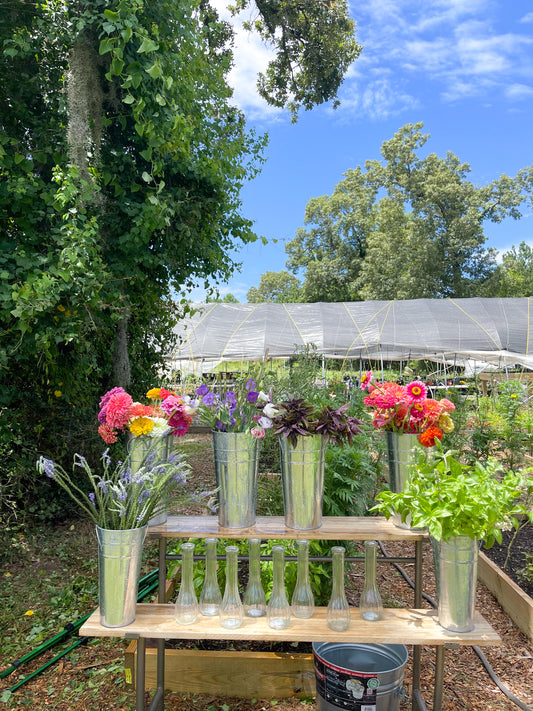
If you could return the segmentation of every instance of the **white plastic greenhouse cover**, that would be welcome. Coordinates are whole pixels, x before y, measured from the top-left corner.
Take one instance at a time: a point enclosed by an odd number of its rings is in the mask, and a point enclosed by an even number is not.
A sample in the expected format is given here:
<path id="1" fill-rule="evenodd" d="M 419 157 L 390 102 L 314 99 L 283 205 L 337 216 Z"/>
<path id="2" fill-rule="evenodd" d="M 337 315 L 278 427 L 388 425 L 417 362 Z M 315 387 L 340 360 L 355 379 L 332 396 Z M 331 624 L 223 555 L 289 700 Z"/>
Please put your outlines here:
<path id="1" fill-rule="evenodd" d="M 269 303 L 250 304 L 232 303 L 194 304 L 195 313 L 182 319 L 174 329 L 182 343 L 169 357 L 169 365 L 174 369 L 186 370 L 191 361 L 239 361 L 289 358 L 297 348 L 313 343 L 318 353 L 330 358 L 343 359 L 382 360 L 426 359 L 435 361 L 476 360 L 502 367 L 517 365 L 533 370 L 533 357 L 530 353 L 530 341 L 532 298 L 474 298 L 470 299 L 423 299 L 419 300 L 289 304 Z"/>

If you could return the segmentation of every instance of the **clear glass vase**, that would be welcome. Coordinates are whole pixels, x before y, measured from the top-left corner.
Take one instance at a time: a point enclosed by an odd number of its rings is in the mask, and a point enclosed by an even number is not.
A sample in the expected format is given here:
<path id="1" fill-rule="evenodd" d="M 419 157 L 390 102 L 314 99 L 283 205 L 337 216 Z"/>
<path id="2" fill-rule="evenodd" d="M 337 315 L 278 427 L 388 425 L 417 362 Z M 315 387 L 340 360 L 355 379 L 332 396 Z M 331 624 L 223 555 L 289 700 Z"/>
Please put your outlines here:
<path id="1" fill-rule="evenodd" d="M 335 546 L 331 548 L 332 560 L 332 573 L 333 579 L 331 595 L 327 610 L 327 624 L 330 629 L 337 631 L 343 631 L 348 629 L 350 624 L 350 609 L 345 595 L 344 586 L 344 560 L 345 548 L 341 546 Z"/>
<path id="2" fill-rule="evenodd" d="M 245 615 L 251 617 L 260 617 L 266 615 L 266 599 L 263 587 L 261 582 L 260 565 L 261 540 L 258 538 L 252 538 L 248 540 L 249 553 L 248 572 L 248 582 L 243 597 L 244 611 Z"/>
<path id="3" fill-rule="evenodd" d="M 273 567 L 273 586 L 271 596 L 267 606 L 267 616 L 269 626 L 274 629 L 284 629 L 288 627 L 290 623 L 290 608 L 286 594 L 284 577 L 285 551 L 285 547 L 281 545 L 276 545 L 272 547 Z"/>
<path id="4" fill-rule="evenodd" d="M 205 616 L 214 616 L 219 614 L 220 606 L 222 599 L 222 594 L 218 583 L 217 574 L 217 539 L 213 538 L 205 538 L 206 552 L 206 562 L 204 582 L 200 596 L 199 605 L 200 613 Z"/>
<path id="5" fill-rule="evenodd" d="M 226 546 L 226 582 L 224 595 L 219 610 L 220 623 L 224 628 L 231 629 L 240 627 L 243 621 L 244 614 L 243 605 L 240 598 L 238 587 L 238 546 Z"/>
<path id="6" fill-rule="evenodd" d="M 193 577 L 193 566 L 194 544 L 189 542 L 182 543 L 181 554 L 181 582 L 178 597 L 175 604 L 175 618 L 180 624 L 189 625 L 196 621 L 198 614 L 198 602 L 194 588 Z"/>
<path id="7" fill-rule="evenodd" d="M 382 618 L 383 614 L 382 600 L 378 590 L 376 577 L 377 561 L 377 541 L 369 540 L 365 542 L 365 576 L 364 585 L 360 601 L 360 614 L 363 619 L 369 621 L 376 621 Z"/>
<path id="8" fill-rule="evenodd" d="M 313 594 L 309 579 L 309 540 L 300 539 L 296 541 L 297 549 L 297 579 L 291 601 L 291 611 L 294 616 L 300 618 L 309 618 L 313 615 L 315 606 Z"/>

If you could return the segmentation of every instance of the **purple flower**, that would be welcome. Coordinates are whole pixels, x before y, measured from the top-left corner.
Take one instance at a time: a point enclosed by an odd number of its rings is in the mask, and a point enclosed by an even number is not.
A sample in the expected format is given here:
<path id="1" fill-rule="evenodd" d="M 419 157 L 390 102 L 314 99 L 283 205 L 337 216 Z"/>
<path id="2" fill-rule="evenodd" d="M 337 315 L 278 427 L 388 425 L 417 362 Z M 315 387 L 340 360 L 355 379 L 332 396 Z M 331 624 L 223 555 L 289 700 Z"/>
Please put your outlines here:
<path id="1" fill-rule="evenodd" d="M 251 392 L 248 392 L 246 397 L 248 402 L 253 403 L 257 401 L 259 393 L 254 391 L 249 391 Z"/>
<path id="2" fill-rule="evenodd" d="M 215 428 L 221 431 L 226 431 L 227 429 L 226 425 L 224 423 L 217 419 L 215 422 Z"/>
<path id="3" fill-rule="evenodd" d="M 256 384 L 253 378 L 249 378 L 245 386 L 245 388 L 248 392 L 249 391 L 256 388 Z"/>
<path id="4" fill-rule="evenodd" d="M 214 393 L 210 392 L 207 392 L 203 398 L 203 404 L 209 406 L 213 405 L 215 400 L 215 398 Z"/>
<path id="5" fill-rule="evenodd" d="M 145 491 L 142 491 L 138 498 L 138 503 L 141 504 L 145 501 L 150 497 L 150 492 L 147 490 L 143 490 Z"/>
<path id="6" fill-rule="evenodd" d="M 93 505 L 94 507 L 95 505 L 95 494 L 94 492 L 90 492 L 88 496 L 89 499 Z"/>
<path id="7" fill-rule="evenodd" d="M 56 466 L 52 460 L 41 457 L 40 463 L 43 471 L 48 478 L 55 479 L 55 470 Z"/>
<path id="8" fill-rule="evenodd" d="M 98 486 L 103 492 L 105 494 L 107 493 L 108 487 L 107 482 L 103 480 L 101 480 L 98 482 Z"/>
<path id="9" fill-rule="evenodd" d="M 229 390 L 226 394 L 225 401 L 226 403 L 231 404 L 236 404 L 237 402 L 236 396 L 234 391 Z"/>
<path id="10" fill-rule="evenodd" d="M 204 383 L 197 388 L 196 393 L 198 396 L 203 397 L 207 395 L 209 391 L 207 385 Z"/>

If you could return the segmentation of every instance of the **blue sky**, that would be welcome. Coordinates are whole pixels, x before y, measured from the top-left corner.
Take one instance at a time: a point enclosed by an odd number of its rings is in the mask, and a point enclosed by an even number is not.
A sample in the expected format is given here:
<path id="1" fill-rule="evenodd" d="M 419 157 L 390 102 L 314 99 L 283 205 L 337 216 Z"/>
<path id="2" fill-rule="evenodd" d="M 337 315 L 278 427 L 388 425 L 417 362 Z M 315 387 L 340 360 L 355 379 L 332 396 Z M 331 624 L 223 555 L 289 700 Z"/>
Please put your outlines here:
<path id="1" fill-rule="evenodd" d="M 269 241 L 265 247 L 260 241 L 242 248 L 236 255 L 243 269 L 218 289 L 222 295 L 229 292 L 245 303 L 248 288 L 258 285 L 263 272 L 284 270 L 287 256 L 283 247 L 303 224 L 305 207 L 310 198 L 332 193 L 346 171 L 364 163 L 365 159 L 380 159 L 379 146 L 405 124 L 421 121 L 431 137 L 424 148 L 443 157 L 449 149 L 471 167 L 470 179 L 478 186 L 504 174 L 514 176 L 519 169 L 533 163 L 533 3 L 529 0 L 395 0 L 367 0 L 351 4 L 351 14 L 356 23 L 358 41 L 365 49 L 351 67 L 339 94 L 341 105 L 336 111 L 325 105 L 301 114 L 297 124 L 291 124 L 288 112 L 272 109 L 258 95 L 255 89 L 256 73 L 266 66 L 270 51 L 256 38 L 238 29 L 234 66 L 230 78 L 235 100 L 258 133 L 268 132 L 270 141 L 265 153 L 267 160 L 260 175 L 245 186 L 241 194 L 244 215 L 254 221 L 255 231 Z M 523 241 L 533 245 L 533 210 L 528 204 L 520 221 L 507 220 L 498 225 L 487 224 L 488 245 L 503 251 Z M 190 297 L 202 301 L 204 292 L 198 288 Z M 223 12 L 228 0 L 215 0 L 214 4 Z"/>

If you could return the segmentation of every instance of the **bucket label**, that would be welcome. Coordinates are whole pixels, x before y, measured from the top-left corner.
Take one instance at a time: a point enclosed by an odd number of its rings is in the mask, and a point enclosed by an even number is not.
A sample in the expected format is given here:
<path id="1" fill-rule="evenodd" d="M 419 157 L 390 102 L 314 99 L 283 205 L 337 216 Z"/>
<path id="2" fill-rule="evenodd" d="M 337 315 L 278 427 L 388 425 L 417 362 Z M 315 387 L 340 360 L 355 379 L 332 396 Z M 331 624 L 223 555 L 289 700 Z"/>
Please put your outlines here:
<path id="1" fill-rule="evenodd" d="M 351 711 L 376 711 L 377 695 L 377 690 L 379 686 L 379 680 L 377 674 L 368 673 L 343 669 L 315 657 L 316 687 L 317 693 L 328 703 L 333 706 Z"/>

